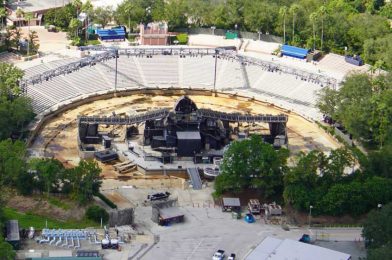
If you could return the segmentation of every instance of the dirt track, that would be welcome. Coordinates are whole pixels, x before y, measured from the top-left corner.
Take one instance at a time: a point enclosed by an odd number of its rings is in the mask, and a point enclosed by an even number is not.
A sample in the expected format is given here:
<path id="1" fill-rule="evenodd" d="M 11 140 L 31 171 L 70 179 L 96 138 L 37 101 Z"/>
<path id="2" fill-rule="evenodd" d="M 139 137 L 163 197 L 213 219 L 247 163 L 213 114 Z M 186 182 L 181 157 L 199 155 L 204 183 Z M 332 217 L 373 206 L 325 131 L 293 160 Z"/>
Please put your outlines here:
<path id="1" fill-rule="evenodd" d="M 69 110 L 59 115 L 55 118 L 47 122 L 30 148 L 39 151 L 46 156 L 56 158 L 63 162 L 66 166 L 71 166 L 77 164 L 79 160 L 76 137 L 77 133 L 76 119 L 78 115 L 111 115 L 114 110 L 118 114 L 134 111 L 172 107 L 179 96 L 172 96 L 135 95 L 131 96 L 114 98 L 107 100 L 101 100 L 80 106 L 77 108 Z M 315 124 L 293 113 L 289 113 L 288 128 L 289 148 L 292 154 L 296 154 L 300 151 L 307 151 L 317 149 L 324 151 L 328 151 L 341 146 L 337 142 Z M 284 113 L 284 111 L 272 105 L 258 102 L 238 100 L 226 97 L 217 97 L 196 95 L 190 96 L 195 102 L 199 108 L 209 108 L 221 111 L 230 112 L 236 112 L 240 111 L 261 114 L 277 114 Z M 109 178 L 114 178 L 112 166 L 102 165 L 103 171 L 103 175 Z"/>

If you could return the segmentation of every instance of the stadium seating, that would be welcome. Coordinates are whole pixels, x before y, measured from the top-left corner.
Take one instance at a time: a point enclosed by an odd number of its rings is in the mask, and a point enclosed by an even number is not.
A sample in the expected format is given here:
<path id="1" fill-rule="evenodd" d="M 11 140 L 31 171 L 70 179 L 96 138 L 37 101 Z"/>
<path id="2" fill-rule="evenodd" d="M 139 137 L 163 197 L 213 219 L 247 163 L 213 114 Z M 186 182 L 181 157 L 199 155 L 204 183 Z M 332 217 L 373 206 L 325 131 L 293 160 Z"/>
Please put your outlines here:
<path id="1" fill-rule="evenodd" d="M 242 64 L 238 61 L 222 57 L 217 59 L 217 71 L 216 86 L 217 90 L 221 90 L 238 93 L 270 102 L 287 109 L 295 111 L 309 118 L 319 118 L 315 105 L 318 91 L 322 89 L 321 85 L 306 81 L 297 76 L 264 70 L 256 65 Z M 191 56 L 181 57 L 177 55 L 154 55 L 150 58 L 120 55 L 117 62 L 118 71 L 117 80 L 117 89 L 123 90 L 144 87 L 187 87 L 212 89 L 214 84 L 215 58 L 209 55 L 202 56 Z M 110 90 L 114 90 L 115 80 L 115 60 L 111 59 L 92 66 L 85 66 L 74 72 L 53 78 L 38 84 L 28 86 L 27 95 L 33 99 L 33 106 L 36 113 L 41 113 L 53 106 L 72 99 L 79 98 L 97 93 L 103 93 Z M 65 64 L 64 60 L 39 65 L 25 70 L 26 78 Z M 250 85 L 245 89 L 247 79 Z M 247 78 L 245 78 L 244 71 L 246 72 Z"/>

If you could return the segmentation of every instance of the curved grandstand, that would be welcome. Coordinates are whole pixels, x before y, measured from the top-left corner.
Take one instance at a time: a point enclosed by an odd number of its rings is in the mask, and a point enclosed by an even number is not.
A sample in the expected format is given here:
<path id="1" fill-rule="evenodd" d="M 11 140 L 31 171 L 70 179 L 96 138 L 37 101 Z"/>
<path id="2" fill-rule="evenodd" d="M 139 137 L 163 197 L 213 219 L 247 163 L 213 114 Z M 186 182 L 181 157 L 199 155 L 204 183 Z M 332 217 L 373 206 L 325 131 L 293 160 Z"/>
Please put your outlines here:
<path id="1" fill-rule="evenodd" d="M 112 92 L 145 88 L 190 88 L 212 90 L 229 93 L 262 100 L 292 111 L 311 119 L 319 119 L 320 115 L 315 106 L 318 91 L 325 87 L 336 87 L 338 80 L 321 73 L 313 72 L 288 66 L 275 61 L 267 61 L 242 55 L 230 50 L 207 48 L 174 48 L 140 48 L 118 49 L 90 49 L 91 54 L 86 58 L 61 60 L 39 65 L 26 70 L 22 85 L 27 96 L 32 98 L 34 111 L 38 114 L 45 114 L 75 101 L 88 97 Z"/>

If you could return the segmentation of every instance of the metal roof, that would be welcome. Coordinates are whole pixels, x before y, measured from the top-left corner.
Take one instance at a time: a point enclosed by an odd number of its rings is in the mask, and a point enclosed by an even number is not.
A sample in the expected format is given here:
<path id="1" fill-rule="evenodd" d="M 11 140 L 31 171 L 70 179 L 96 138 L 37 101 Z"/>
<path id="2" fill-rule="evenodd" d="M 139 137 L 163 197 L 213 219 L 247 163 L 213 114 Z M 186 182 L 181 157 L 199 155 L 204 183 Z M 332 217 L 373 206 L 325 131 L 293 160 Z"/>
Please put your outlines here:
<path id="1" fill-rule="evenodd" d="M 69 3 L 71 1 L 69 0 L 58 1 L 48 0 L 29 0 L 23 1 L 13 0 L 8 2 L 8 7 L 14 11 L 16 11 L 18 7 L 19 8 L 20 8 L 26 12 L 34 12 L 46 10 L 54 8 L 58 8 Z"/>
<path id="2" fill-rule="evenodd" d="M 66 257 L 33 257 L 28 259 L 35 260 L 102 260 L 102 257 L 98 256 L 99 257 L 91 257 L 93 256 L 85 257 L 70 256 Z"/>
<path id="3" fill-rule="evenodd" d="M 281 50 L 283 55 L 285 55 L 300 58 L 305 58 L 307 55 L 309 51 L 308 49 L 305 49 L 293 46 L 287 45 L 283 45 Z"/>
<path id="4" fill-rule="evenodd" d="M 7 235 L 6 237 L 6 241 L 18 241 L 20 240 L 19 227 L 18 220 L 8 220 L 6 224 L 6 231 Z"/>
<path id="5" fill-rule="evenodd" d="M 169 207 L 167 208 L 163 208 L 159 210 L 159 214 L 161 218 L 165 219 L 169 219 L 181 216 L 185 216 L 184 215 L 177 207 Z"/>
<path id="6" fill-rule="evenodd" d="M 223 205 L 226 206 L 231 206 L 240 207 L 240 202 L 239 198 L 223 198 Z"/>
<path id="7" fill-rule="evenodd" d="M 348 260 L 352 258 L 349 254 L 343 253 L 333 250 L 288 239 L 283 240 L 271 237 L 267 237 L 244 259 L 249 260 L 297 260 L 297 259 L 304 260 Z"/>
<path id="8" fill-rule="evenodd" d="M 183 131 L 181 132 L 177 132 L 176 135 L 177 133 L 177 138 L 180 139 L 196 140 L 200 140 L 201 139 L 200 132 L 194 131 Z"/>

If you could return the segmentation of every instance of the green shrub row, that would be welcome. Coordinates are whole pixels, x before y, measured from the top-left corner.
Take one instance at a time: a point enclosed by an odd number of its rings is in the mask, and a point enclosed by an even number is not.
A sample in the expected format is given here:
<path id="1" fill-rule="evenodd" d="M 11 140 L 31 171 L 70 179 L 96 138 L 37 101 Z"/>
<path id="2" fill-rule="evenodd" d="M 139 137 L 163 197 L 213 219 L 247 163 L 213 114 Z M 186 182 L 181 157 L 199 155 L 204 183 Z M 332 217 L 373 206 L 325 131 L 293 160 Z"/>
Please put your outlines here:
<path id="1" fill-rule="evenodd" d="M 109 199 L 104 195 L 102 193 L 98 192 L 97 194 L 94 194 L 107 204 L 110 208 L 115 209 L 117 209 L 117 205 L 116 205 Z"/>

